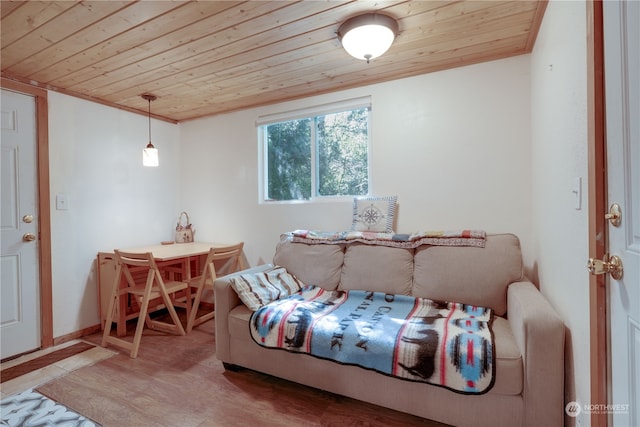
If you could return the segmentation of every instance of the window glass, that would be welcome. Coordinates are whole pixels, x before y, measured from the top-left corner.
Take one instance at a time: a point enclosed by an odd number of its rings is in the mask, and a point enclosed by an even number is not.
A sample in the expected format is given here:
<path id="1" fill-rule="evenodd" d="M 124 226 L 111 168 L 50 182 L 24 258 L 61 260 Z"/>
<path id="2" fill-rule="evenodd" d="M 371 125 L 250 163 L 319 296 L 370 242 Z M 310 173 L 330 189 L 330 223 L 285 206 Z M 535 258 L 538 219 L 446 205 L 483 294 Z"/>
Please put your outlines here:
<path id="1" fill-rule="evenodd" d="M 269 200 L 286 200 L 309 199 L 311 195 L 311 119 L 303 119 L 268 125 L 266 129 L 267 150 L 267 193 L 265 198 Z"/>
<path id="2" fill-rule="evenodd" d="M 317 137 L 318 185 L 318 196 L 345 196 L 366 195 L 368 191 L 368 109 L 365 108 L 322 116 L 316 118 Z"/>
<path id="3" fill-rule="evenodd" d="M 264 163 L 263 185 L 265 201 L 311 200 L 322 197 L 367 195 L 369 190 L 369 107 L 362 107 L 349 110 L 263 125 L 261 134 Z"/>

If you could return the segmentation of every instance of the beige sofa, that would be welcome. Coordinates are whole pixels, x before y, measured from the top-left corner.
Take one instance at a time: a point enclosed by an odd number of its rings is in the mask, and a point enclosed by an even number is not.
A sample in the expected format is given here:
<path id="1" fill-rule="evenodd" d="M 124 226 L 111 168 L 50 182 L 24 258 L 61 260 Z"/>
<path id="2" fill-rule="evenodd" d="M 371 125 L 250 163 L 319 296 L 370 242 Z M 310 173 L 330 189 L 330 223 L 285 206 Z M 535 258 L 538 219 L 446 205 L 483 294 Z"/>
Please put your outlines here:
<path id="1" fill-rule="evenodd" d="M 547 426 L 562 426 L 564 418 L 564 324 L 554 310 L 532 283 L 523 277 L 521 249 L 518 238 L 512 234 L 488 235 L 484 248 L 469 247 L 423 246 L 413 249 L 403 249 L 357 243 L 341 245 L 293 243 L 287 236 L 277 245 L 273 263 L 284 267 L 306 284 L 318 285 L 328 289 L 360 289 L 418 296 L 483 306 L 492 308 L 496 316 L 493 323 L 496 357 L 495 383 L 489 392 L 479 395 L 466 395 L 428 384 L 401 380 L 354 366 L 343 365 L 311 356 L 264 348 L 256 344 L 250 336 L 248 324 L 251 312 L 240 300 L 230 285 L 230 275 L 215 281 L 216 337 L 216 355 L 228 367 L 244 367 L 331 392 L 456 426 Z M 239 273 L 264 270 L 267 266 L 259 266 Z"/>

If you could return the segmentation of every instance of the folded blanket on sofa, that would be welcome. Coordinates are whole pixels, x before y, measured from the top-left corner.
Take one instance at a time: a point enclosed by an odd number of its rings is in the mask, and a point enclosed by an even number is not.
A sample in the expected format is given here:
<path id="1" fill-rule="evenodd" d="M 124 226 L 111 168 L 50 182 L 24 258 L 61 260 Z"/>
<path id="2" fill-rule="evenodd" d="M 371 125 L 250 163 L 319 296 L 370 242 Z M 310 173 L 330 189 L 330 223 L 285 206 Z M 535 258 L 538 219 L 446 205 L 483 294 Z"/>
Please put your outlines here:
<path id="1" fill-rule="evenodd" d="M 436 302 L 428 299 L 366 291 L 328 291 L 319 287 L 307 286 L 298 293 L 269 303 L 253 313 L 250 322 L 251 337 L 261 346 L 305 353 L 344 364 L 355 365 L 406 380 L 424 382 L 447 388 L 460 393 L 473 394 L 484 394 L 493 386 L 495 370 L 493 334 L 491 330 L 493 315 L 490 309 L 449 302 Z"/>
<path id="2" fill-rule="evenodd" d="M 340 232 L 307 230 L 296 230 L 282 235 L 292 239 L 292 242 L 312 244 L 346 244 L 356 242 L 402 248 L 415 248 L 422 245 L 457 246 L 485 247 L 486 231 L 477 230 L 426 231 L 409 234 L 359 231 L 344 231 Z"/>

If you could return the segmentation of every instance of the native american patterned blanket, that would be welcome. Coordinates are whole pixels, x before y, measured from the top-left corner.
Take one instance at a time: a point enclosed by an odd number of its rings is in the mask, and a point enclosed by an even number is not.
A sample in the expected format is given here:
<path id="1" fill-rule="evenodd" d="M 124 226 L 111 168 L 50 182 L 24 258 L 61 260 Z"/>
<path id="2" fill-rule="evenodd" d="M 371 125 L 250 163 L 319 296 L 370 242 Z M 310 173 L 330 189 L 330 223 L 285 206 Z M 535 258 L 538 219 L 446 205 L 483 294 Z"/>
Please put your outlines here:
<path id="1" fill-rule="evenodd" d="M 262 346 L 303 353 L 349 365 L 355 365 L 399 378 L 441 386 L 460 393 L 471 394 L 484 394 L 493 386 L 495 369 L 493 334 L 491 328 L 493 315 L 490 309 L 454 303 L 436 302 L 428 299 L 366 291 L 328 291 L 318 287 L 306 286 L 300 292 L 266 305 L 253 313 L 250 322 L 250 332 L 255 342 Z"/>
<path id="2" fill-rule="evenodd" d="M 291 238 L 292 242 L 311 244 L 346 244 L 355 242 L 401 248 L 415 248 L 422 245 L 455 246 L 461 246 L 484 247 L 486 242 L 486 232 L 481 230 L 460 230 L 419 232 L 411 234 L 387 233 L 383 232 L 349 231 L 336 232 L 308 230 L 296 230 L 282 235 Z"/>

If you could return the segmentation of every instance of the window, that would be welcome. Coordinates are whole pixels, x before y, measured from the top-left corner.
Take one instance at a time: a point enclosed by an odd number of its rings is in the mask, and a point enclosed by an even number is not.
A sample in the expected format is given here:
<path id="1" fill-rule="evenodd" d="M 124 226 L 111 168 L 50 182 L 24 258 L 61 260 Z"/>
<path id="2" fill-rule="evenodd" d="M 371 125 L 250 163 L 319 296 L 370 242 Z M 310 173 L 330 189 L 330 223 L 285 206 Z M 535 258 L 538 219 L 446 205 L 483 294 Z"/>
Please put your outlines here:
<path id="1" fill-rule="evenodd" d="M 307 116 L 290 118 L 283 115 L 259 122 L 259 131 L 262 154 L 262 200 L 270 201 L 312 200 L 325 197 L 367 195 L 369 191 L 369 103 L 358 102 L 353 105 L 337 105 L 325 106 L 315 113 L 307 112 Z"/>

